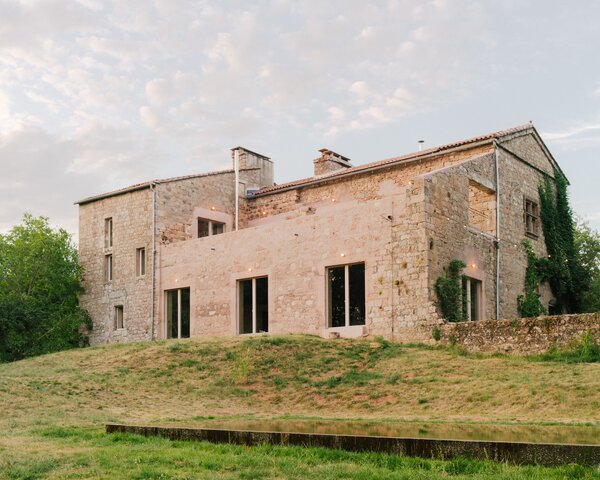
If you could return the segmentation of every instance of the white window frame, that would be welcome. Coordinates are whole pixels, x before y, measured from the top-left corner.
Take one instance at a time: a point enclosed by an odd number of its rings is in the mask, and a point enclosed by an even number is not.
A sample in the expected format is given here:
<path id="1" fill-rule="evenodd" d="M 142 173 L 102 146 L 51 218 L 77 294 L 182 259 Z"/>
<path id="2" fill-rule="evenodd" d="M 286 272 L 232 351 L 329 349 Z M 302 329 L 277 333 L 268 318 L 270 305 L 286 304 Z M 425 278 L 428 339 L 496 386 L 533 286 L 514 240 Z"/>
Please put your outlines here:
<path id="1" fill-rule="evenodd" d="M 478 321 L 483 319 L 483 308 L 482 302 L 483 298 L 483 282 L 480 280 L 465 275 L 466 291 L 466 305 L 467 321 Z M 471 282 L 476 282 L 477 300 L 477 314 L 478 318 L 474 320 L 472 317 L 472 310 L 471 305 L 472 301 L 471 288 Z"/>
<path id="2" fill-rule="evenodd" d="M 136 277 L 144 277 L 146 272 L 146 247 L 141 247 L 136 249 Z"/>
<path id="3" fill-rule="evenodd" d="M 267 303 L 267 332 L 257 332 L 256 299 L 256 280 L 258 279 L 267 278 L 267 296 L 268 302 L 270 301 L 269 288 L 269 280 L 267 275 L 263 275 L 255 277 L 238 279 L 237 284 L 237 296 L 238 302 L 237 315 L 238 335 L 255 335 L 261 333 L 269 333 L 269 306 Z M 239 300 L 240 296 L 240 282 L 252 280 L 252 332 L 242 333 L 242 322 L 241 313 L 242 305 Z"/>
<path id="4" fill-rule="evenodd" d="M 190 290 L 190 333 L 191 338 L 191 287 L 182 287 L 180 288 L 164 290 L 165 298 L 165 319 L 164 323 L 165 327 L 165 339 L 173 339 L 190 338 L 188 337 L 182 337 L 182 325 L 181 321 L 182 307 L 181 309 L 182 301 L 182 290 L 186 289 Z M 169 337 L 168 324 L 168 296 L 169 292 L 173 292 L 177 290 L 177 337 Z"/>
<path id="5" fill-rule="evenodd" d="M 366 284 L 363 286 L 364 290 L 365 302 L 364 323 L 359 325 L 350 325 L 350 291 L 349 268 L 350 266 L 362 264 L 365 269 L 365 283 L 366 281 L 366 262 L 352 262 L 352 263 L 336 265 L 331 265 L 326 267 L 326 308 L 327 324 L 328 328 L 339 328 L 363 326 L 367 324 L 366 313 Z M 343 326 L 339 327 L 332 327 L 332 319 L 330 315 L 330 297 L 329 270 L 342 267 L 344 267 L 344 301 L 345 311 L 344 313 L 345 317 Z"/>

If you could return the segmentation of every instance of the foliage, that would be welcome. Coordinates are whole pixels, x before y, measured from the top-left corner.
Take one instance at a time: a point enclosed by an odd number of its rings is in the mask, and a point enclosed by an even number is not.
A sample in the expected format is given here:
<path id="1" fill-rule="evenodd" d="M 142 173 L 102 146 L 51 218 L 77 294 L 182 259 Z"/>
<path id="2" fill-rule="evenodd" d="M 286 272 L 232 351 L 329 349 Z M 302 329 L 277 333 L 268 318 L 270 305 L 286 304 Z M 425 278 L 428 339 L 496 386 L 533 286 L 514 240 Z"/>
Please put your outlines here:
<path id="1" fill-rule="evenodd" d="M 436 292 L 440 301 L 440 306 L 444 319 L 450 322 L 459 322 L 465 320 L 462 296 L 462 281 L 461 270 L 466 267 L 465 263 L 459 260 L 452 260 L 449 264 L 446 270 L 446 276 L 437 278 L 435 285 Z"/>
<path id="2" fill-rule="evenodd" d="M 87 339 L 79 332 L 83 324 L 91 329 L 90 317 L 78 304 L 78 296 L 82 291 L 83 269 L 78 265 L 77 251 L 68 233 L 62 229 L 53 230 L 45 217 L 36 218 L 26 213 L 21 225 L 17 225 L 5 235 L 0 235 L 0 361 L 10 361 L 81 345 Z"/>
<path id="3" fill-rule="evenodd" d="M 600 311 L 600 234 L 594 230 L 586 223 L 579 219 L 575 225 L 574 235 L 575 245 L 581 267 L 587 270 L 590 281 L 588 286 L 588 290 L 582 293 L 581 302 L 581 311 L 586 312 L 595 312 Z"/>
<path id="4" fill-rule="evenodd" d="M 441 329 L 439 327 L 435 326 L 432 330 L 432 336 L 434 340 L 438 341 L 441 339 L 442 335 Z"/>
<path id="5" fill-rule="evenodd" d="M 592 334 L 586 332 L 580 339 L 572 343 L 568 348 L 562 349 L 555 346 L 551 347 L 548 352 L 540 356 L 539 359 L 545 361 L 554 361 L 568 363 L 595 363 L 600 362 L 600 345 L 597 344 Z"/>
<path id="6" fill-rule="evenodd" d="M 575 242 L 575 227 L 572 210 L 569 205 L 567 189 L 568 181 L 560 171 L 555 171 L 555 185 L 553 186 L 548 178 L 540 187 L 539 191 L 541 206 L 540 214 L 545 241 L 549 257 L 539 263 L 539 268 L 548 280 L 555 299 L 555 309 L 559 312 L 575 313 L 582 311 L 583 303 L 583 296 L 589 289 L 591 279 L 589 273 L 580 260 Z"/>
<path id="7" fill-rule="evenodd" d="M 525 277 L 525 291 L 524 295 L 519 295 L 517 299 L 518 310 L 521 317 L 536 317 L 547 313 L 542 304 L 537 289 L 541 281 L 538 271 L 538 259 L 533 251 L 531 244 L 528 239 L 523 242 L 527 255 L 527 265 Z"/>

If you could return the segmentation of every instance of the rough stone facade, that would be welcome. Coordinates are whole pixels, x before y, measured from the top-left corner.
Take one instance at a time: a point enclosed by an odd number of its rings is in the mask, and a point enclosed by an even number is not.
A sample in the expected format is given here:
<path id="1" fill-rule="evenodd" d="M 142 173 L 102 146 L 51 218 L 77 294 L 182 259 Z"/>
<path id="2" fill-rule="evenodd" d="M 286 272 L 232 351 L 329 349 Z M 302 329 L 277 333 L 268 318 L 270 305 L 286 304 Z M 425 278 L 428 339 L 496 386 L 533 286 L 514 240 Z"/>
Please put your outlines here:
<path id="1" fill-rule="evenodd" d="M 268 158 L 239 147 L 232 150 L 232 158 L 239 160 L 238 216 L 236 220 L 235 170 L 153 181 L 80 201 L 81 262 L 86 269 L 86 293 L 82 304 L 91 311 L 95 327 L 91 339 L 93 343 L 166 337 L 166 291 L 190 288 L 190 336 L 239 334 L 240 330 L 238 281 L 266 276 L 268 280 L 268 333 L 303 332 L 324 335 L 380 335 L 393 340 L 415 340 L 442 322 L 433 285 L 450 261 L 458 258 L 468 264 L 464 272 L 474 286 L 472 315 L 478 319 L 513 318 L 517 316 L 516 296 L 523 290 L 526 260 L 522 243 L 525 236 L 524 197 L 539 201 L 537 187 L 544 178 L 552 178 L 557 165 L 531 125 L 521 127 L 354 168 L 347 158 L 323 148 L 314 163 L 315 177 L 280 185 L 273 184 L 273 164 Z M 328 268 L 364 262 L 365 324 L 333 328 L 328 324 Z M 114 218 L 114 280 L 106 283 L 102 275 L 104 218 Z M 198 219 L 222 224 L 224 233 L 198 238 Z M 147 248 L 147 270 L 143 279 L 135 277 L 135 248 Z M 111 317 L 117 301 L 125 314 L 124 329 L 115 329 Z M 538 236 L 529 238 L 537 255 L 547 254 L 541 229 Z M 551 300 L 547 287 L 540 288 L 543 303 Z"/>
<path id="2" fill-rule="evenodd" d="M 587 334 L 593 337 L 600 346 L 600 312 L 591 314 L 566 315 L 508 320 L 494 320 L 474 322 L 447 323 L 439 327 L 441 335 L 439 343 L 443 345 L 455 344 L 473 352 L 495 352 L 527 354 L 537 354 L 546 352 L 553 346 L 560 348 L 567 348 Z M 433 344 L 432 331 L 423 330 L 422 340 Z"/>

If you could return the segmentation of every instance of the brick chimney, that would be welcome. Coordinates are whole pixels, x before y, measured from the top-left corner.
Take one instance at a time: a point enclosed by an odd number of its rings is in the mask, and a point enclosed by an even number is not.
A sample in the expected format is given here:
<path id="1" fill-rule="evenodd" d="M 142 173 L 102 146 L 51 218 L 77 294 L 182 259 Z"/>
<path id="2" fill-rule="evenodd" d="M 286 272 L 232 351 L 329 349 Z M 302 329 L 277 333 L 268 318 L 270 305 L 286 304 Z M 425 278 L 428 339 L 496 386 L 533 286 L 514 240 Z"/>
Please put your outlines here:
<path id="1" fill-rule="evenodd" d="M 330 173 L 339 170 L 346 169 L 352 167 L 350 159 L 328 149 L 324 148 L 319 150 L 322 156 L 314 160 L 314 175 L 318 176 Z"/>

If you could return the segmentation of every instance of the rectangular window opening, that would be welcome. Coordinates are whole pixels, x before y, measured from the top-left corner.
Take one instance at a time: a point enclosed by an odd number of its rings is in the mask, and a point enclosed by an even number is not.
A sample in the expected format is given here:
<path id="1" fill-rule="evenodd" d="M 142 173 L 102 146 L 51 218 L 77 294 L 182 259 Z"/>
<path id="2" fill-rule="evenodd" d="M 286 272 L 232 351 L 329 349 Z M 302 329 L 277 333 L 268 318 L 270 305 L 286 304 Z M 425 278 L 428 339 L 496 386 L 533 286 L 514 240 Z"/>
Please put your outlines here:
<path id="1" fill-rule="evenodd" d="M 329 267 L 327 272 L 328 290 L 328 323 L 329 327 L 339 327 L 365 325 L 366 312 L 365 305 L 365 263 L 358 263 L 333 267 Z"/>
<path id="2" fill-rule="evenodd" d="M 140 277 L 145 275 L 146 269 L 146 252 L 145 248 L 140 248 L 136 249 L 136 276 Z"/>
<path id="3" fill-rule="evenodd" d="M 239 334 L 265 333 L 269 331 L 268 322 L 268 277 L 258 277 L 238 281 L 238 310 Z"/>
<path id="4" fill-rule="evenodd" d="M 123 311 L 123 307 L 124 306 L 120 305 L 114 307 L 114 326 L 115 330 L 124 328 Z"/>
<path id="5" fill-rule="evenodd" d="M 524 215 L 525 231 L 526 235 L 537 238 L 539 234 L 539 208 L 538 203 L 531 199 L 525 197 L 524 202 Z"/>
<path id="6" fill-rule="evenodd" d="M 111 218 L 106 218 L 105 221 L 105 249 L 109 249 L 113 247 L 113 219 Z"/>
<path id="7" fill-rule="evenodd" d="M 464 276 L 462 282 L 463 313 L 465 320 L 472 321 L 477 321 L 482 319 L 481 311 L 482 283 L 481 281 Z"/>
<path id="8" fill-rule="evenodd" d="M 113 258 L 112 254 L 107 254 L 109 255 L 105 255 L 105 282 L 111 282 L 113 279 Z"/>
<path id="9" fill-rule="evenodd" d="M 166 290 L 166 334 L 167 338 L 190 338 L 190 288 L 181 288 L 183 289 Z"/>
<path id="10" fill-rule="evenodd" d="M 221 234 L 225 232 L 225 225 L 224 223 L 202 218 L 198 218 L 198 223 L 197 234 L 198 238 L 216 235 Z"/>

